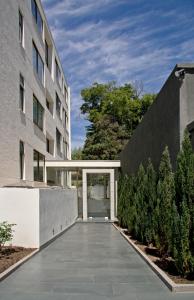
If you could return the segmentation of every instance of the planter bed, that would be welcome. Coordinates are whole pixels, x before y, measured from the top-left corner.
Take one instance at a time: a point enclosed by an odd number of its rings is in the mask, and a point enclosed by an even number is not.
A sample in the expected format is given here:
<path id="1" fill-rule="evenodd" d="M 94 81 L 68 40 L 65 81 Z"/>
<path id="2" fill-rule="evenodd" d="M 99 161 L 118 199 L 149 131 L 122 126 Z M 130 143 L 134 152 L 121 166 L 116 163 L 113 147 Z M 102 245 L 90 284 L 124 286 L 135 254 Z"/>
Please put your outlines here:
<path id="1" fill-rule="evenodd" d="M 190 278 L 184 278 L 177 274 L 173 259 L 169 257 L 164 258 L 162 259 L 159 254 L 157 249 L 154 247 L 149 247 L 145 245 L 144 245 L 131 237 L 126 229 L 123 229 L 116 224 L 112 224 L 116 229 L 120 231 L 121 235 L 126 239 L 135 250 L 146 262 L 158 276 L 168 287 L 171 291 L 178 292 L 194 292 L 194 277 Z"/>
<path id="2" fill-rule="evenodd" d="M 14 265 L 21 260 L 23 261 L 23 259 L 27 256 L 29 256 L 33 251 L 34 253 L 35 249 L 29 248 L 18 247 L 12 246 L 4 246 L 0 251 L 0 275 L 4 272 L 9 268 Z"/>

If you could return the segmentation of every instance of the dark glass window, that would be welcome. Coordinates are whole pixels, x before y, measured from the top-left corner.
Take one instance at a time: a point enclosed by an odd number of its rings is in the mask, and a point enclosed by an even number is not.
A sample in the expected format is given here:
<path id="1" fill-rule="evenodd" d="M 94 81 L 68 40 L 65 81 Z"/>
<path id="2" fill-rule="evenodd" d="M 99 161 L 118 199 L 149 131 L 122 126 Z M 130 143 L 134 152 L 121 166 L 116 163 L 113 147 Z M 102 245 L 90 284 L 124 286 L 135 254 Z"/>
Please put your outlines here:
<path id="1" fill-rule="evenodd" d="M 24 38 L 23 33 L 24 35 L 24 29 L 23 16 L 20 10 L 19 11 L 19 40 L 22 46 L 24 46 Z"/>
<path id="2" fill-rule="evenodd" d="M 44 116 L 44 109 L 35 96 L 33 96 L 33 122 L 42 130 L 43 130 Z"/>
<path id="3" fill-rule="evenodd" d="M 24 144 L 21 140 L 20 143 L 20 179 L 24 179 Z"/>
<path id="4" fill-rule="evenodd" d="M 46 149 L 49 154 L 50 152 L 50 143 L 49 139 L 46 139 Z"/>
<path id="5" fill-rule="evenodd" d="M 61 102 L 59 98 L 57 92 L 56 95 L 56 112 L 59 118 L 61 119 Z"/>
<path id="6" fill-rule="evenodd" d="M 48 109 L 49 111 L 50 109 L 50 104 L 48 100 L 46 98 L 46 106 Z"/>
<path id="7" fill-rule="evenodd" d="M 42 83 L 43 85 L 44 81 L 44 64 L 42 59 L 33 41 L 33 67 L 38 76 L 39 79 Z"/>
<path id="8" fill-rule="evenodd" d="M 45 159 L 44 155 L 43 155 L 37 151 L 35 149 L 34 152 L 34 156 L 33 154 L 34 158 L 34 181 L 38 181 L 43 182 L 44 178 L 44 171 L 45 163 Z"/>
<path id="9" fill-rule="evenodd" d="M 39 9 L 35 0 L 31 0 L 32 15 L 34 16 L 35 21 L 37 25 L 38 30 L 42 36 L 43 26 L 43 22 Z"/>
<path id="10" fill-rule="evenodd" d="M 61 72 L 59 66 L 57 62 L 57 60 L 55 60 L 55 74 L 56 80 L 59 86 L 61 87 Z"/>
<path id="11" fill-rule="evenodd" d="M 20 101 L 19 106 L 20 104 L 20 108 L 24 113 L 24 95 L 25 87 L 24 78 L 20 73 L 20 88 L 19 86 L 20 90 Z"/>
<path id="12" fill-rule="evenodd" d="M 49 47 L 47 42 L 45 39 L 45 59 L 47 67 L 49 67 Z"/>
<path id="13" fill-rule="evenodd" d="M 57 128 L 56 131 L 56 138 L 57 152 L 60 153 L 61 153 L 61 134 Z"/>

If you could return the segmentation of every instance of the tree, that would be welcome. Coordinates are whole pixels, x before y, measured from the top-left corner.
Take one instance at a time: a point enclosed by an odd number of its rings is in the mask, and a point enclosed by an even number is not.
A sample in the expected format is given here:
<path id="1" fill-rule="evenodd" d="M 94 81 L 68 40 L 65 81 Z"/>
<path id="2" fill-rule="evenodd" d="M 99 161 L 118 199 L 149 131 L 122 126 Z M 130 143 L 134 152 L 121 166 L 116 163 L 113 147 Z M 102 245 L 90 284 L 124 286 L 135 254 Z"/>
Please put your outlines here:
<path id="1" fill-rule="evenodd" d="M 141 164 L 138 171 L 135 184 L 136 184 L 136 191 L 134 197 L 134 202 L 136 213 L 134 223 L 135 221 L 135 227 L 134 229 L 135 237 L 142 242 L 146 241 L 145 240 L 145 232 L 146 220 L 146 216 L 147 204 L 145 200 L 146 186 L 146 175 L 145 170 L 142 164 Z"/>
<path id="2" fill-rule="evenodd" d="M 175 177 L 177 201 L 177 204 L 180 215 L 179 233 L 181 237 L 179 242 L 177 246 L 179 250 L 178 249 L 178 254 L 181 256 L 176 258 L 177 265 L 179 270 L 184 274 L 194 271 L 194 215 L 194 155 L 192 147 L 190 140 L 188 131 L 186 130 L 184 134 L 184 138 L 182 143 L 182 147 L 177 157 L 177 167 Z"/>
<path id="3" fill-rule="evenodd" d="M 153 243 L 156 239 L 158 225 L 157 222 L 158 215 L 156 215 L 157 200 L 156 193 L 156 182 L 157 178 L 156 173 L 153 167 L 151 160 L 149 158 L 148 163 L 146 170 L 146 180 L 145 199 L 146 207 L 144 207 L 144 209 L 146 208 L 146 213 L 145 238 L 147 243 L 149 244 Z"/>
<path id="4" fill-rule="evenodd" d="M 193 207 L 194 201 L 194 155 L 188 131 L 186 130 L 184 134 L 184 138 L 182 143 L 182 147 L 177 157 L 177 168 L 175 176 L 177 203 L 178 205 L 182 203 L 182 199 L 185 198 L 190 209 L 194 208 Z"/>
<path id="5" fill-rule="evenodd" d="M 126 132 L 123 127 L 118 124 L 119 123 L 112 121 L 109 115 L 105 115 L 101 117 L 101 119 L 96 122 L 88 132 L 83 150 L 83 159 L 93 159 L 112 160 L 117 158 L 117 154 L 121 151 L 127 140 L 127 136 Z"/>
<path id="6" fill-rule="evenodd" d="M 181 204 L 181 208 L 179 222 L 179 235 L 177 241 L 177 247 L 176 245 L 177 250 L 175 254 L 175 263 L 180 274 L 184 276 L 194 271 L 194 260 L 192 256 L 190 251 L 189 238 L 190 217 L 190 213 L 186 199 L 185 197 Z"/>
<path id="7" fill-rule="evenodd" d="M 172 229 L 171 224 L 171 219 L 172 207 L 175 195 L 174 176 L 171 165 L 169 152 L 166 146 L 162 155 L 160 164 L 159 169 L 159 176 L 157 188 L 157 193 L 159 209 L 158 232 L 158 240 L 159 244 L 158 245 L 160 249 L 161 254 L 167 254 L 170 252 L 171 238 L 172 233 L 171 230 Z"/>
<path id="8" fill-rule="evenodd" d="M 82 160 L 82 148 L 80 147 L 76 148 L 75 147 L 72 151 L 72 155 L 70 156 L 72 156 L 72 160 Z"/>
<path id="9" fill-rule="evenodd" d="M 131 84 L 126 84 L 123 86 L 116 86 L 116 82 L 112 82 L 105 84 L 94 83 L 91 87 L 86 88 L 81 91 L 81 95 L 84 103 L 81 107 L 81 112 L 91 124 L 87 128 L 87 132 L 86 139 L 83 151 L 85 159 L 88 159 L 88 154 L 90 155 L 90 159 L 114 159 L 123 148 L 126 142 L 131 136 L 133 131 L 142 119 L 143 116 L 155 98 L 155 95 L 144 95 L 143 97 L 139 98 L 134 88 Z M 112 147 L 115 147 L 114 151 Z"/>

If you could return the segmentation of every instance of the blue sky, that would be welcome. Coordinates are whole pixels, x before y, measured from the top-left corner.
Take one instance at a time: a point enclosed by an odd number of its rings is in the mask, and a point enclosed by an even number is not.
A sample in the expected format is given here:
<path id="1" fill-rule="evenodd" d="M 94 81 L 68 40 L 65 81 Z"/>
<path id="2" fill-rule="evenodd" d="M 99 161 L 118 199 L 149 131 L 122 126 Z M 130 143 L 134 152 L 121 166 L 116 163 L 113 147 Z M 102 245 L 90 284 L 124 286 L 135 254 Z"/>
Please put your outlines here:
<path id="1" fill-rule="evenodd" d="M 83 145 L 85 137 L 85 128 L 86 122 L 80 114 L 80 106 L 82 102 L 80 95 L 81 89 L 89 86 L 94 82 L 104 82 L 116 80 L 118 84 L 129 83 L 143 82 L 144 93 L 149 92 L 158 92 L 176 63 L 194 61 L 194 0 L 188 0 L 71 0 L 42 0 L 45 11 L 63 66 L 66 77 L 71 89 L 71 101 L 72 111 L 71 115 L 72 129 L 72 148 Z"/>

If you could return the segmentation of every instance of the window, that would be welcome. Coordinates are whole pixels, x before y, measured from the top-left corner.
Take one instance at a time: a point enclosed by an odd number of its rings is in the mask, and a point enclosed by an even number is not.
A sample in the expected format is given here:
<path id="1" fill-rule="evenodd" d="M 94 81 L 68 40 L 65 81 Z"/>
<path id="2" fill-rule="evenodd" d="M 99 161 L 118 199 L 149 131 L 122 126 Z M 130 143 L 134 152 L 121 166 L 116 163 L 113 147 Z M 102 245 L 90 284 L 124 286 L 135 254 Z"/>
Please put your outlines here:
<path id="1" fill-rule="evenodd" d="M 47 67 L 49 67 L 49 47 L 47 42 L 45 39 L 45 59 Z"/>
<path id="2" fill-rule="evenodd" d="M 35 96 L 33 96 L 33 122 L 42 130 L 43 130 L 44 116 L 44 109 Z"/>
<path id="3" fill-rule="evenodd" d="M 38 76 L 39 79 L 42 83 L 43 85 L 44 81 L 44 64 L 42 59 L 33 41 L 33 67 Z"/>
<path id="4" fill-rule="evenodd" d="M 19 40 L 21 45 L 24 46 L 24 27 L 23 16 L 20 10 L 19 11 Z"/>
<path id="5" fill-rule="evenodd" d="M 19 99 L 20 101 L 19 106 L 22 112 L 24 112 L 24 95 L 25 87 L 24 78 L 20 73 L 20 85 L 19 89 L 20 89 L 19 91 L 20 95 L 20 99 Z"/>
<path id="6" fill-rule="evenodd" d="M 49 139 L 46 139 L 46 149 L 49 154 L 50 152 L 50 143 Z"/>
<path id="7" fill-rule="evenodd" d="M 19 147 L 20 153 L 20 179 L 22 179 L 23 181 L 24 177 L 24 144 L 21 140 L 20 143 Z"/>
<path id="8" fill-rule="evenodd" d="M 68 120 L 67 113 L 65 111 L 65 115 L 64 126 L 67 131 L 68 124 Z"/>
<path id="9" fill-rule="evenodd" d="M 34 181 L 38 181 L 43 182 L 44 178 L 44 172 L 45 162 L 45 158 L 43 154 L 42 156 L 42 154 L 35 150 L 34 150 L 33 154 L 34 160 Z"/>
<path id="10" fill-rule="evenodd" d="M 64 84 L 64 94 L 66 103 L 67 105 L 68 99 L 68 94 L 66 86 Z"/>
<path id="11" fill-rule="evenodd" d="M 34 17 L 35 22 L 36 22 L 39 33 L 42 35 L 43 27 L 43 22 L 39 9 L 35 0 L 31 0 L 32 14 Z"/>
<path id="12" fill-rule="evenodd" d="M 50 104 L 48 100 L 46 98 L 46 106 L 49 111 L 50 109 Z"/>
<path id="13" fill-rule="evenodd" d="M 68 146 L 67 142 L 63 139 L 63 147 L 64 159 L 67 159 L 68 150 Z"/>
<path id="14" fill-rule="evenodd" d="M 56 140 L 57 150 L 58 154 L 61 154 L 61 134 L 57 128 L 56 131 Z"/>
<path id="15" fill-rule="evenodd" d="M 57 92 L 56 95 L 56 112 L 59 118 L 61 119 L 61 102 L 59 98 Z"/>
<path id="16" fill-rule="evenodd" d="M 56 73 L 55 74 L 56 80 L 60 87 L 61 87 L 61 72 L 59 66 L 57 62 L 57 60 L 55 60 L 55 71 Z"/>

